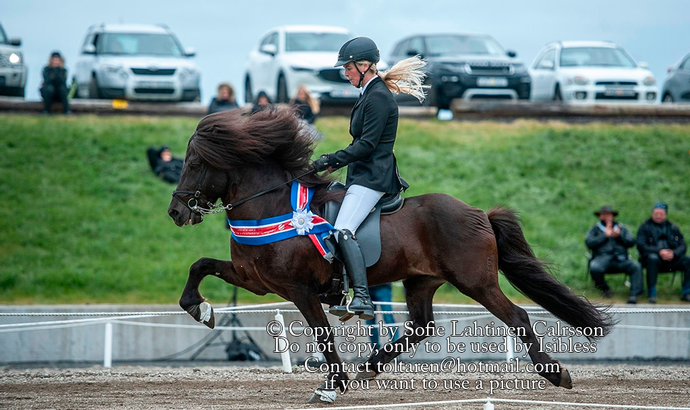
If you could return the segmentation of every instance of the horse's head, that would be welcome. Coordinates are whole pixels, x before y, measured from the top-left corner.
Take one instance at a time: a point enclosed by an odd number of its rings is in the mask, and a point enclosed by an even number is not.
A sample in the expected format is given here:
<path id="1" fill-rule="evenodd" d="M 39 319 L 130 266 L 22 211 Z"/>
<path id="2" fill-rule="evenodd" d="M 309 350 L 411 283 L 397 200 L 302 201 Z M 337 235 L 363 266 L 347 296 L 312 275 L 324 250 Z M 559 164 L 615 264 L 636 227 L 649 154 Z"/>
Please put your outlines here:
<path id="1" fill-rule="evenodd" d="M 202 159 L 192 146 L 188 146 L 179 184 L 173 194 L 168 213 L 178 227 L 187 224 L 193 225 L 203 221 L 203 215 L 213 208 L 216 201 L 227 193 L 228 185 L 227 172 L 214 168 Z"/>

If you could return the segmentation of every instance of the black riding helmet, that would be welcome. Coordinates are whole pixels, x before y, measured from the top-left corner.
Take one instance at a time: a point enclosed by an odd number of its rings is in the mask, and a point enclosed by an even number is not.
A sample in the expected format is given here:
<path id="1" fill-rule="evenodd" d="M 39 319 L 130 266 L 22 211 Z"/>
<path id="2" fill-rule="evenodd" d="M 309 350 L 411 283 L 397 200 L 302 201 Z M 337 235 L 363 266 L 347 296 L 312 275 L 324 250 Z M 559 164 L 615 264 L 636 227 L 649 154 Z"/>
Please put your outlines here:
<path id="1" fill-rule="evenodd" d="M 366 37 L 357 37 L 345 42 L 340 49 L 335 67 L 340 67 L 352 61 L 369 61 L 373 64 L 380 62 L 380 53 L 374 41 Z M 362 83 L 365 73 L 360 72 L 360 80 L 358 88 L 362 86 Z"/>

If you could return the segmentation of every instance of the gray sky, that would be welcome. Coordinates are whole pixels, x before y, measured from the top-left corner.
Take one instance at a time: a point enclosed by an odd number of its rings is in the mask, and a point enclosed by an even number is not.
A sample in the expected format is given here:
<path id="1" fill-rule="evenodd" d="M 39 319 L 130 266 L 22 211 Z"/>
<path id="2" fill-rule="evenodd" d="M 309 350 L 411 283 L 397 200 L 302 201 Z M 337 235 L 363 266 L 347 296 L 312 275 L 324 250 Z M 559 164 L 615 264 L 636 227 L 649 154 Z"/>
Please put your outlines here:
<path id="1" fill-rule="evenodd" d="M 386 60 L 395 42 L 408 35 L 417 33 L 450 32 L 484 33 L 494 36 L 506 49 L 515 50 L 521 60 L 529 65 L 543 45 L 554 40 L 611 40 L 626 48 L 637 61 L 647 62 L 661 87 L 668 67 L 690 51 L 690 0 L 585 0 L 573 1 L 551 0 L 484 0 L 480 1 L 442 0 L 419 1 L 403 0 L 355 0 L 332 2 L 324 0 L 192 1 L 168 0 L 121 0 L 117 1 L 81 0 L 58 1 L 38 0 L 0 0 L 0 21 L 9 37 L 20 37 L 29 72 L 26 94 L 28 99 L 39 99 L 40 72 L 52 50 L 63 52 L 70 77 L 88 26 L 98 23 L 123 23 L 136 24 L 165 23 L 174 31 L 184 46 L 195 48 L 197 52 L 195 59 L 202 71 L 202 101 L 207 104 L 214 95 L 218 83 L 229 80 L 236 89 L 240 101 L 244 99 L 242 87 L 246 58 L 261 36 L 272 27 L 287 24 L 317 24 L 342 26 L 376 41 Z"/>

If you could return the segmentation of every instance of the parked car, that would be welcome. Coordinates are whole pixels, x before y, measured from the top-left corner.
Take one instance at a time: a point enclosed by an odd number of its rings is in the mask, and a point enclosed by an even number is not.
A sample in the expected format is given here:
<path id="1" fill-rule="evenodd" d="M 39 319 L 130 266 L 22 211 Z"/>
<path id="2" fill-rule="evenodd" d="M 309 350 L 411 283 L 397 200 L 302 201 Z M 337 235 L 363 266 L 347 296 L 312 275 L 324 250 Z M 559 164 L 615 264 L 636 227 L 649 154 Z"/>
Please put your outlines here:
<path id="1" fill-rule="evenodd" d="M 560 100 L 571 103 L 654 103 L 659 95 L 654 76 L 644 63 L 638 64 L 622 47 L 610 42 L 588 41 L 558 41 L 547 44 L 536 57 L 530 69 L 532 80 L 532 100 Z"/>
<path id="2" fill-rule="evenodd" d="M 27 77 L 27 70 L 22 53 L 20 49 L 21 39 L 17 38 L 8 38 L 1 24 L 0 25 L 0 95 L 15 96 L 24 97 Z"/>
<path id="3" fill-rule="evenodd" d="M 196 54 L 192 49 L 184 50 L 173 32 L 164 25 L 101 25 L 90 26 L 84 41 L 76 64 L 75 77 L 77 84 L 77 96 L 83 98 L 95 98 L 162 101 L 198 101 L 200 97 L 200 68 L 189 59 Z"/>
<path id="4" fill-rule="evenodd" d="M 497 41 L 488 35 L 463 34 L 435 34 L 431 35 L 417 35 L 406 38 L 397 43 L 394 47 L 389 64 L 393 64 L 408 57 L 418 55 L 427 61 L 428 81 L 431 86 L 428 97 L 428 104 L 441 108 L 448 108 L 453 99 L 460 98 L 465 100 L 484 99 L 529 99 L 530 95 L 531 81 L 526 68 L 516 57 L 516 53 L 512 51 L 505 51 Z"/>
<path id="5" fill-rule="evenodd" d="M 359 91 L 352 87 L 345 77 L 343 69 L 334 67 L 340 47 L 353 36 L 351 32 L 344 28 L 324 26 L 282 26 L 271 30 L 261 38 L 256 49 L 251 52 L 246 65 L 245 84 L 245 102 L 252 102 L 256 95 L 263 90 L 273 102 L 286 102 L 294 97 L 300 84 L 304 84 L 313 96 L 324 102 L 351 102 L 359 96 Z"/>
<path id="6" fill-rule="evenodd" d="M 690 103 L 690 53 L 673 66 L 668 68 L 668 74 L 662 90 L 662 102 L 667 103 L 679 102 Z"/>

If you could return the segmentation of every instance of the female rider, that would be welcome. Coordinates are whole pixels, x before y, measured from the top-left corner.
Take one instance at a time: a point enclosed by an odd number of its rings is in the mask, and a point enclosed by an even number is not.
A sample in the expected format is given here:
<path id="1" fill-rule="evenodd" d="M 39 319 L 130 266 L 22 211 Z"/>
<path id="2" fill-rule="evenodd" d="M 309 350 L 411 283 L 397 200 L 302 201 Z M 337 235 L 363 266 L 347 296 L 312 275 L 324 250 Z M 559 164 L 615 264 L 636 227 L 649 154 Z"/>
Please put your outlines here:
<path id="1" fill-rule="evenodd" d="M 368 290 L 365 262 L 354 233 L 384 194 L 396 194 L 409 187 L 399 176 L 393 151 L 398 122 L 398 107 L 391 92 L 404 92 L 417 97 L 421 102 L 424 98 L 423 81 L 425 63 L 416 56 L 397 63 L 386 73 L 379 73 L 376 66 L 380 59 L 380 53 L 375 43 L 367 37 L 358 37 L 348 41 L 341 47 L 335 67 L 344 66 L 345 75 L 352 85 L 361 89 L 360 96 L 352 110 L 349 130 L 354 140 L 349 146 L 333 153 L 323 155 L 312 164 L 317 172 L 348 166 L 346 183 L 347 191 L 335 223 L 335 238 L 342 253 L 347 272 L 351 278 L 354 296 L 348 307 L 332 307 L 331 312 L 341 315 L 348 311 L 358 315 L 362 319 L 374 319 L 374 308 Z"/>

